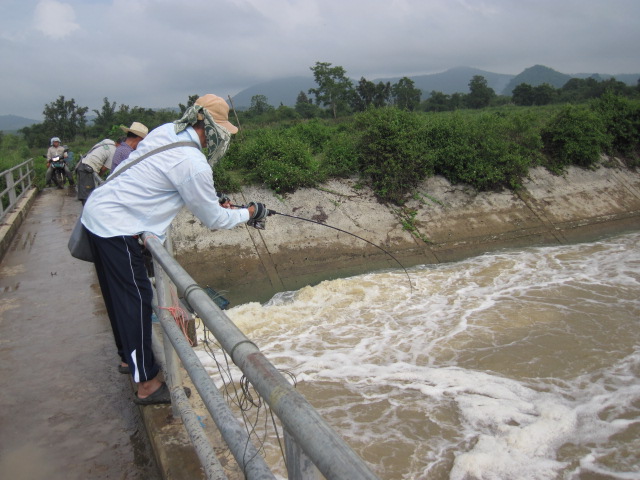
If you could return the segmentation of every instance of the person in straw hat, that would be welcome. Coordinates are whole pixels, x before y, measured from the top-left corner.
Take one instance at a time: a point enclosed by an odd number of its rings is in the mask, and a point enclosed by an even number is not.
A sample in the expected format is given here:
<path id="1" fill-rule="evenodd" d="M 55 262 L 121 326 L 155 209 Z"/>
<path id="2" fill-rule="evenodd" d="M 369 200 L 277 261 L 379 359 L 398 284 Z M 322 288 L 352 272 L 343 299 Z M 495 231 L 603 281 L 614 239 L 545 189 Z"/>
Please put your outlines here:
<path id="1" fill-rule="evenodd" d="M 148 129 L 144 124 L 137 122 L 133 122 L 130 127 L 121 126 L 120 128 L 126 133 L 125 139 L 116 149 L 112 162 L 111 171 L 115 171 L 118 165 L 130 155 L 130 153 L 136 149 L 139 142 L 146 137 L 148 133 Z"/>
<path id="2" fill-rule="evenodd" d="M 170 223 L 182 208 L 186 207 L 209 229 L 230 229 L 243 223 L 253 226 L 269 214 L 263 203 L 250 202 L 247 208 L 234 208 L 227 202 L 221 205 L 213 182 L 212 165 L 225 154 L 232 134 L 239 130 L 228 120 L 229 107 L 224 99 L 211 93 L 198 98 L 184 113 L 180 119 L 153 129 L 111 176 L 104 185 L 94 191 L 85 204 L 81 221 L 88 231 L 96 271 L 121 360 L 118 370 L 122 373 L 129 373 L 138 386 L 133 402 L 144 405 L 171 402 L 169 388 L 159 377 L 160 368 L 154 357 L 151 344 L 152 328 L 152 286 L 145 267 L 142 249 L 137 237 L 143 232 L 149 232 L 163 241 Z"/>

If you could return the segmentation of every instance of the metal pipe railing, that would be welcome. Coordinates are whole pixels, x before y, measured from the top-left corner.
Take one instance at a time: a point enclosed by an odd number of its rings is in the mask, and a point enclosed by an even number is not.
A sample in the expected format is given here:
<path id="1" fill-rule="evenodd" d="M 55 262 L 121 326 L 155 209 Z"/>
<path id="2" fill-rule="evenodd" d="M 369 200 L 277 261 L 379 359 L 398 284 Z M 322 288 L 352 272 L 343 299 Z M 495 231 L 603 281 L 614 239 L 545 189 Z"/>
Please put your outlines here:
<path id="1" fill-rule="evenodd" d="M 167 357 L 167 350 L 170 344 L 169 330 L 175 335 L 174 328 L 178 328 L 173 318 L 167 309 L 161 306 L 170 306 L 170 286 L 165 278 L 165 272 L 159 267 L 155 267 L 157 299 L 154 303 L 154 310 L 163 328 L 162 343 L 164 347 L 163 352 L 158 351 L 156 356 L 164 368 L 165 372 L 169 372 L 167 380 L 171 389 L 172 405 L 174 416 L 179 416 L 182 420 L 204 472 L 207 480 L 226 480 L 227 477 L 209 440 L 182 387 L 181 379 L 176 373 L 178 366 L 173 357 L 177 354 L 175 350 Z M 186 348 L 186 341 L 183 336 L 178 341 Z M 155 348 L 157 342 L 153 342 Z"/>
<path id="2" fill-rule="evenodd" d="M 287 380 L 266 358 L 254 343 L 247 338 L 166 250 L 155 236 L 145 233 L 143 237 L 146 247 L 151 251 L 155 262 L 163 268 L 176 286 L 178 293 L 197 314 L 231 358 L 279 418 L 284 428 L 323 475 L 329 480 L 347 479 L 352 480 L 377 478 L 364 462 L 324 420 L 310 404 L 293 387 Z M 198 384 L 192 375 L 200 395 L 209 394 L 204 379 L 198 379 Z M 190 361 L 188 353 L 177 351 L 184 364 L 183 354 Z M 220 431 L 227 442 L 225 433 Z M 172 343 L 174 335 L 170 335 Z"/>
<path id="3" fill-rule="evenodd" d="M 172 396 L 172 404 L 184 421 L 186 416 L 185 426 L 209 480 L 221 478 L 217 458 L 208 439 L 195 415 L 188 414 L 191 408 L 181 385 L 173 382 L 177 377 L 177 365 L 172 364 L 173 352 L 167 353 L 170 344 L 190 377 L 204 404 L 219 430 L 236 461 L 248 480 L 276 479 L 257 449 L 250 440 L 248 433 L 238 421 L 197 356 L 174 319 L 164 307 L 172 306 L 169 298 L 168 283 L 164 277 L 167 273 L 157 261 L 154 253 L 154 266 L 156 281 L 157 316 L 163 330 L 163 338 L 169 341 L 163 343 L 161 357 L 164 361 Z M 160 245 L 160 251 L 169 256 L 168 252 Z"/>
<path id="4" fill-rule="evenodd" d="M 33 183 L 34 174 L 33 167 L 33 158 L 28 160 L 0 173 L 0 179 L 4 180 L 5 187 L 0 193 L 0 222 L 8 211 L 12 209 L 15 205 L 26 193 Z M 18 172 L 17 178 L 14 178 L 14 172 Z"/>

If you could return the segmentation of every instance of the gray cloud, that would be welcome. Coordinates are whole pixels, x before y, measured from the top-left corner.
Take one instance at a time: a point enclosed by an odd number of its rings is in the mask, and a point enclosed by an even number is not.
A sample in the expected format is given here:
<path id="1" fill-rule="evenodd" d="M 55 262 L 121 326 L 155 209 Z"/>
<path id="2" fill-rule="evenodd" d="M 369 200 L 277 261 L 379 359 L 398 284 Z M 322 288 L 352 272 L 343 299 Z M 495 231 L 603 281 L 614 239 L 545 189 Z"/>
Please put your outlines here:
<path id="1" fill-rule="evenodd" d="M 103 98 L 132 106 L 169 107 L 185 102 L 189 94 L 215 93 L 226 97 L 258 82 L 290 75 L 311 75 L 310 67 L 320 60 L 344 67 L 348 75 L 356 79 L 434 73 L 456 66 L 469 66 L 512 75 L 540 63 L 565 73 L 595 72 L 616 74 L 640 72 L 640 57 L 636 51 L 640 40 L 640 2 L 633 0 L 366 0 L 193 0 L 185 3 L 172 0 L 3 0 L 0 10 L 0 52 L 4 69 L 0 79 L 0 114 L 14 114 L 40 119 L 44 105 L 63 95 L 90 109 L 99 109 Z"/>

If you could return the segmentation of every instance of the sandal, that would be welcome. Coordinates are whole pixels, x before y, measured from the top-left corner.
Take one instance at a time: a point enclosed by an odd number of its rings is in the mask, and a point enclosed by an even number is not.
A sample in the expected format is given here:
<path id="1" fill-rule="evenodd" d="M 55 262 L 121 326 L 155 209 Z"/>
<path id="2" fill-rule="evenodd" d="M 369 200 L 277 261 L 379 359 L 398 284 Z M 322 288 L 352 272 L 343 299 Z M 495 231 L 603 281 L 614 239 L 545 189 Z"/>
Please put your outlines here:
<path id="1" fill-rule="evenodd" d="M 142 405 L 167 404 L 171 404 L 171 397 L 169 389 L 166 383 L 162 381 L 162 385 L 154 392 L 148 396 L 144 398 L 138 397 L 136 393 L 133 400 L 135 404 Z M 190 398 L 191 394 L 191 389 L 187 387 L 183 387 L 187 398 Z"/>
<path id="2" fill-rule="evenodd" d="M 142 405 L 165 404 L 171 404 L 171 398 L 169 389 L 166 383 L 162 382 L 161 386 L 154 392 L 148 396 L 144 398 L 139 398 L 136 392 L 133 400 L 135 404 Z"/>

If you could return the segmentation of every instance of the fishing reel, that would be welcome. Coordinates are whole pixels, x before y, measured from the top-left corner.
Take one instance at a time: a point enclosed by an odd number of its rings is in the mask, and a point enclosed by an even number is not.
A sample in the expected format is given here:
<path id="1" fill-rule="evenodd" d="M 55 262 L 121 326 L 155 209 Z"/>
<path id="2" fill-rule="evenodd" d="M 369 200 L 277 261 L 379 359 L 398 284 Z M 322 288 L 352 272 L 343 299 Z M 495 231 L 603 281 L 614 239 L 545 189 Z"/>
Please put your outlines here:
<path id="1" fill-rule="evenodd" d="M 250 202 L 247 206 L 247 208 L 253 206 L 254 208 L 254 214 L 246 224 L 260 230 L 264 230 L 266 227 L 266 217 L 274 214 L 275 212 L 266 208 L 265 204 L 254 202 Z"/>
<path id="2" fill-rule="evenodd" d="M 260 230 L 265 230 L 266 228 L 266 219 L 259 220 L 251 219 L 246 224 Z"/>
<path id="3" fill-rule="evenodd" d="M 251 202 L 247 205 L 235 205 L 231 204 L 231 207 L 238 208 L 247 208 L 251 206 L 255 207 L 254 208 L 254 215 L 248 220 L 246 224 L 260 230 L 266 230 L 266 217 L 278 213 L 273 210 L 267 209 L 265 205 L 261 203 Z M 230 200 L 226 195 L 222 195 L 219 200 L 221 204 L 226 202 L 230 202 Z"/>

